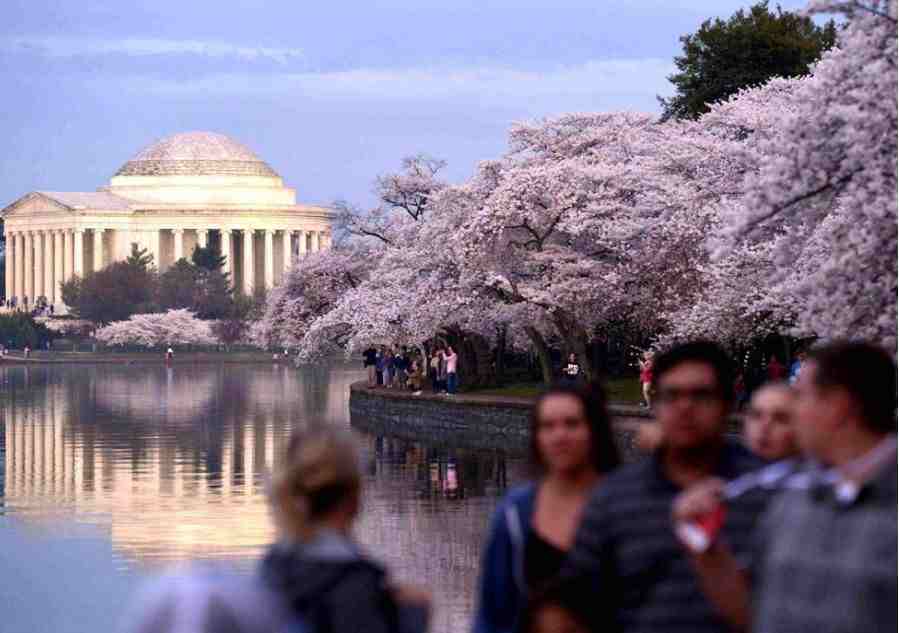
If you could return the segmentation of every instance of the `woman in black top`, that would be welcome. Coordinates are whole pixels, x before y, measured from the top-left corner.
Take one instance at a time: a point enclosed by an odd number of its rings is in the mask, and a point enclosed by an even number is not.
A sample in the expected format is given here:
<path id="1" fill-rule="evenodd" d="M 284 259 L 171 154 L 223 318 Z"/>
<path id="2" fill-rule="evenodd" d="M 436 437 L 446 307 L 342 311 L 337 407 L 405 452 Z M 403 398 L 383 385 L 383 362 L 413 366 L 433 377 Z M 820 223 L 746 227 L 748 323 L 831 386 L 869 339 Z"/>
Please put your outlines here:
<path id="1" fill-rule="evenodd" d="M 602 388 L 598 386 L 558 386 L 544 393 L 534 405 L 531 430 L 531 459 L 536 471 L 534 481 L 509 492 L 495 513 L 486 550 L 483 555 L 479 606 L 473 629 L 475 633 L 510 633 L 517 630 L 525 600 L 557 576 L 572 545 L 581 514 L 593 488 L 605 474 L 618 465 L 619 457 L 614 443 Z"/>

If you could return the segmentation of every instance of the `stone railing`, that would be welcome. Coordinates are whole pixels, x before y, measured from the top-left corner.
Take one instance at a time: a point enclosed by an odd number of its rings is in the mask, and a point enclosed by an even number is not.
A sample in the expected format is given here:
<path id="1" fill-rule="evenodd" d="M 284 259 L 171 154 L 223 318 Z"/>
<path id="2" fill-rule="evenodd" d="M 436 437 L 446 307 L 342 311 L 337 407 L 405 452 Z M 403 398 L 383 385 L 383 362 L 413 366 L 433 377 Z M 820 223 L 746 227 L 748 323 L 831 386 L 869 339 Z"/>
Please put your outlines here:
<path id="1" fill-rule="evenodd" d="M 427 393 L 417 396 L 407 391 L 368 388 L 366 382 L 353 383 L 350 392 L 350 415 L 353 426 L 369 432 L 431 443 L 489 449 L 500 449 L 518 452 L 526 450 L 528 444 L 532 399 L 494 396 L 468 395 L 443 396 Z M 633 434 L 640 424 L 649 421 L 650 414 L 636 406 L 613 404 L 610 408 L 617 440 L 626 454 L 633 453 Z"/>

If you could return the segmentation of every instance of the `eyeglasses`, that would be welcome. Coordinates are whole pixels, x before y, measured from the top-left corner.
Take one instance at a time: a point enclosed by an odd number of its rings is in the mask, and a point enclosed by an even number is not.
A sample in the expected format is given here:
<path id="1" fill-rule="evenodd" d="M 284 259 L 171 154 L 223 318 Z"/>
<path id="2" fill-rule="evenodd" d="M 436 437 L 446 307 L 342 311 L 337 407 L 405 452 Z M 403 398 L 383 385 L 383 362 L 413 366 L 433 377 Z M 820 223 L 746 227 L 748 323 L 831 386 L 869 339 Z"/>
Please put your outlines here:
<path id="1" fill-rule="evenodd" d="M 668 388 L 661 388 L 655 397 L 657 401 L 664 404 L 671 404 L 683 398 L 688 398 L 691 402 L 702 405 L 715 403 L 722 400 L 722 396 L 719 390 L 711 387 L 701 387 L 690 389 Z"/>

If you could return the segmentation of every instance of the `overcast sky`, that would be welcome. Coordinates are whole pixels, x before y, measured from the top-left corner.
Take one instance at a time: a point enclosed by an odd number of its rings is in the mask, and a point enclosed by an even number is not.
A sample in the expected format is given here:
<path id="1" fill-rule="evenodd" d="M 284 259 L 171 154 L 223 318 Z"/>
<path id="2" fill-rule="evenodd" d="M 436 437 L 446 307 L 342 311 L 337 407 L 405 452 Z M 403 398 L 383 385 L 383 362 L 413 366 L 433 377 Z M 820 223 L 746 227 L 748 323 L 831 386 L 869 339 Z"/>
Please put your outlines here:
<path id="1" fill-rule="evenodd" d="M 233 136 L 266 160 L 297 191 L 300 201 L 330 203 L 339 198 L 367 205 L 375 175 L 395 169 L 403 156 L 424 152 L 449 161 L 448 176 L 455 181 L 469 176 L 477 161 L 502 154 L 509 123 L 573 111 L 658 110 L 655 95 L 671 93 L 666 76 L 672 72 L 680 35 L 695 30 L 706 17 L 725 16 L 750 3 L 731 0 L 550 0 L 437 2 L 430 0 L 300 2 L 296 0 L 78 0 L 5 0 L 0 30 L 0 83 L 3 93 L 3 115 L 0 119 L 0 207 L 33 190 L 91 191 L 102 185 L 131 156 L 160 137 L 181 131 L 210 130 Z M 785 0 L 785 10 L 804 6 L 803 1 Z"/>

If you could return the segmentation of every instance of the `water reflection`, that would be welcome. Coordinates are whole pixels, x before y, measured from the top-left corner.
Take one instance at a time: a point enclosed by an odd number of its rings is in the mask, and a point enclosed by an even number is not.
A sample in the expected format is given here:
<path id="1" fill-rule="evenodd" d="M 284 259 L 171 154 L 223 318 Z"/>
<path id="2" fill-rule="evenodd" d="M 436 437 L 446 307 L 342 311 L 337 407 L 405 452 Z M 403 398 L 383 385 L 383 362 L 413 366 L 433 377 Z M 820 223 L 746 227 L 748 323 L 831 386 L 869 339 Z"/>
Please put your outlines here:
<path id="1" fill-rule="evenodd" d="M 274 535 L 265 500 L 265 479 L 293 428 L 314 419 L 348 427 L 348 386 L 361 375 L 356 368 L 339 366 L 298 370 L 277 366 L 165 366 L 0 367 L 3 393 L 0 411 L 0 511 L 34 531 L 44 531 L 64 540 L 81 523 L 105 529 L 126 574 L 167 562 L 224 557 L 248 567 Z M 522 478 L 521 464 L 500 454 L 441 447 L 359 432 L 365 463 L 365 505 L 358 536 L 403 579 L 434 590 L 438 604 L 434 631 L 459 631 L 468 627 L 480 547 L 491 509 L 508 482 Z"/>

